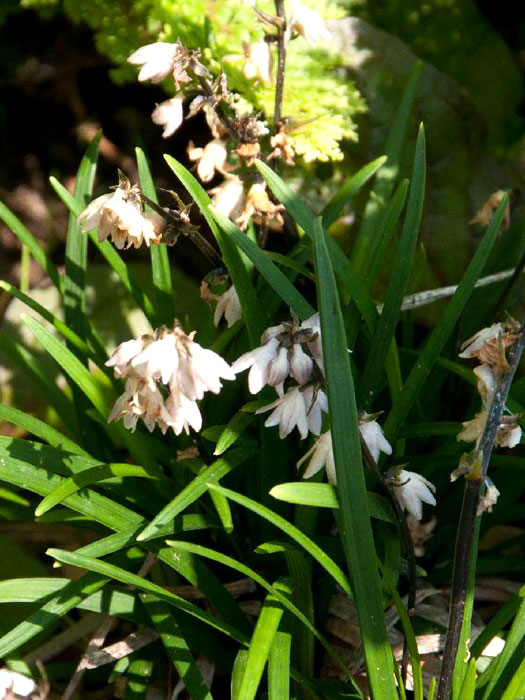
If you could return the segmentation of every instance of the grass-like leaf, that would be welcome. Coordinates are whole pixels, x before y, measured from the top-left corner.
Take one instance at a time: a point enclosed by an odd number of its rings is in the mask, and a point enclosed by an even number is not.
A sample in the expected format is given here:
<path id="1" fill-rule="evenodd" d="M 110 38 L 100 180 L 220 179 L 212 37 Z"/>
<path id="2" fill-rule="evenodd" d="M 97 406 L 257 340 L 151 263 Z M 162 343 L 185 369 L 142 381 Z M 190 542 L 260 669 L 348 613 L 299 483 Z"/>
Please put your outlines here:
<path id="1" fill-rule="evenodd" d="M 149 594 L 141 594 L 141 600 L 147 611 L 163 643 L 167 653 L 174 665 L 189 695 L 192 700 L 213 700 L 213 696 L 208 689 L 206 683 L 198 666 L 195 661 L 173 614 L 169 607 L 156 596 Z"/>
<path id="2" fill-rule="evenodd" d="M 388 640 L 383 611 L 383 604 L 374 543 L 367 503 L 366 489 L 362 464 L 357 411 L 353 381 L 344 326 L 335 278 L 329 255 L 321 220 L 318 218 L 315 233 L 315 266 L 318 283 L 318 296 L 328 399 L 331 419 L 332 440 L 335 460 L 342 539 L 352 584 L 362 637 L 362 642 L 372 695 L 379 700 L 397 698 L 397 693 L 393 675 L 392 654 Z"/>
<path id="3" fill-rule="evenodd" d="M 0 419 L 4 420 L 17 426 L 46 442 L 51 446 L 59 450 L 69 452 L 90 458 L 90 455 L 80 446 L 57 430 L 46 423 L 18 409 L 5 405 L 0 405 Z"/>
<path id="4" fill-rule="evenodd" d="M 491 672 L 490 682 L 484 692 L 482 700 L 496 700 L 500 698 L 502 689 L 506 689 L 510 683 L 514 674 L 518 669 L 524 658 L 525 646 L 525 596 L 523 596 L 517 613 L 507 637 L 504 649 L 490 664 L 494 666 L 493 670 L 489 668 Z"/>
<path id="5" fill-rule="evenodd" d="M 359 190 L 380 170 L 387 160 L 387 156 L 381 156 L 363 167 L 347 181 L 324 207 L 321 213 L 324 227 L 328 229 L 340 215 L 344 207 Z"/>
<path id="6" fill-rule="evenodd" d="M 66 244 L 64 291 L 63 299 L 66 324 L 81 338 L 86 338 L 87 332 L 86 304 L 85 289 L 87 258 L 87 237 L 81 231 L 81 227 L 77 222 L 77 217 L 72 212 L 69 217 Z M 97 163 L 99 144 L 103 133 L 99 132 L 88 147 L 77 172 L 75 183 L 74 198 L 85 207 L 91 196 Z"/>
<path id="7" fill-rule="evenodd" d="M 68 552 L 60 549 L 51 548 L 46 552 L 49 556 L 60 562 L 88 570 L 105 577 L 110 578 L 148 593 L 152 594 L 171 605 L 219 631 L 231 638 L 242 643 L 246 643 L 246 636 L 231 625 L 222 621 L 182 598 L 153 583 L 114 564 L 75 553 Z"/>
<path id="8" fill-rule="evenodd" d="M 162 510 L 140 534 L 137 539 L 142 541 L 157 537 L 159 532 L 180 513 L 199 498 L 207 491 L 210 482 L 217 481 L 254 453 L 243 449 L 230 452 L 226 457 L 221 457 L 203 471 L 194 479 L 172 500 Z"/>
<path id="9" fill-rule="evenodd" d="M 224 263 L 227 268 L 239 298 L 243 312 L 243 316 L 251 346 L 254 347 L 259 344 L 260 337 L 265 327 L 263 315 L 260 311 L 256 293 L 246 266 L 236 246 L 215 222 L 210 209 L 211 200 L 196 178 L 183 166 L 170 156 L 166 155 L 165 160 L 196 203 L 207 222 L 219 246 Z"/>
<path id="10" fill-rule="evenodd" d="M 27 248 L 34 259 L 42 269 L 48 276 L 58 290 L 62 293 L 63 287 L 63 281 L 57 269 L 38 242 L 30 232 L 18 218 L 0 201 L 0 218 L 19 240 L 23 246 Z"/>
<path id="11" fill-rule="evenodd" d="M 376 327 L 367 361 L 359 385 L 358 396 L 361 404 L 365 409 L 372 404 L 381 378 L 382 372 L 395 332 L 399 317 L 404 294 L 405 294 L 412 268 L 413 257 L 421 221 L 425 191 L 425 136 L 423 125 L 421 125 L 416 146 L 406 215 L 402 234 L 399 244 L 397 257 L 385 298 L 385 303 Z"/>
<path id="12" fill-rule="evenodd" d="M 258 690 L 263 674 L 284 610 L 283 606 L 275 596 L 269 593 L 264 600 L 249 647 L 245 667 L 237 696 L 238 700 L 255 700 Z M 292 590 L 286 579 L 274 582 L 273 588 L 279 591 L 285 596 L 291 596 Z"/>
<path id="13" fill-rule="evenodd" d="M 17 367 L 21 370 L 27 382 L 31 382 L 41 395 L 56 412 L 71 433 L 78 434 L 78 427 L 73 405 L 69 397 L 59 389 L 52 377 L 44 371 L 31 353 L 22 345 L 16 342 L 4 334 L 0 334 L 0 351 Z"/>
<path id="14" fill-rule="evenodd" d="M 172 327 L 175 316 L 171 273 L 167 246 L 163 244 L 151 244 L 150 249 L 153 283 L 155 294 L 155 307 L 157 315 L 157 325 L 165 324 Z M 157 202 L 156 191 L 147 159 L 142 149 L 138 147 L 135 150 L 141 187 L 145 195 L 153 201 Z"/>
<path id="15" fill-rule="evenodd" d="M 58 621 L 70 610 L 78 606 L 80 602 L 90 596 L 104 586 L 109 579 L 101 574 L 88 573 L 77 580 L 68 584 L 54 597 L 39 609 L 33 613 L 24 621 L 0 638 L 0 657 L 4 657 L 16 650 L 36 635 Z"/>
<path id="16" fill-rule="evenodd" d="M 312 315 L 315 311 L 290 281 L 262 250 L 241 231 L 233 222 L 212 207 L 211 212 L 220 227 L 225 233 L 246 255 L 253 263 L 259 272 L 278 295 L 301 319 L 305 319 Z"/>
<path id="17" fill-rule="evenodd" d="M 355 272 L 342 250 L 333 239 L 327 238 L 327 244 L 335 273 L 345 292 L 345 301 L 353 299 L 369 329 L 374 330 L 377 315 L 376 308 L 369 293 Z M 257 168 L 278 200 L 284 204 L 288 212 L 296 222 L 305 232 L 308 237 L 313 241 L 315 216 L 293 191 L 274 171 L 261 161 L 256 160 L 255 163 Z"/>
<path id="18" fill-rule="evenodd" d="M 219 456 L 232 446 L 237 441 L 244 431 L 254 420 L 254 416 L 242 411 L 240 411 L 232 417 L 222 432 L 216 444 L 214 455 Z"/>
<path id="19" fill-rule="evenodd" d="M 151 475 L 143 467 L 126 464 L 106 464 L 87 469 L 67 479 L 63 482 L 42 500 L 35 510 L 35 514 L 37 517 L 42 515 L 57 505 L 61 504 L 66 498 L 82 488 L 92 485 L 104 480 L 119 477 L 151 478 Z"/>
<path id="20" fill-rule="evenodd" d="M 290 617 L 286 612 L 282 618 L 278 629 L 274 637 L 268 660 L 268 700 L 289 700 L 290 696 L 290 677 L 291 655 L 291 647 L 292 637 L 290 629 Z"/>
<path id="21" fill-rule="evenodd" d="M 503 221 L 508 203 L 508 196 L 504 195 L 487 229 L 485 234 L 456 291 L 424 346 L 398 397 L 388 416 L 384 429 L 387 438 L 390 442 L 394 442 L 401 426 L 418 396 L 426 379 L 459 318 L 490 255 Z"/>
<path id="22" fill-rule="evenodd" d="M 476 659 L 470 659 L 466 675 L 460 692 L 457 700 L 474 700 L 475 693 L 476 687 Z"/>
<path id="23" fill-rule="evenodd" d="M 23 315 L 21 317 L 23 322 L 47 351 L 79 388 L 101 414 L 105 418 L 110 410 L 104 393 L 99 384 L 79 359 L 48 331 L 33 318 Z"/>
<path id="24" fill-rule="evenodd" d="M 277 485 L 270 490 L 270 495 L 277 499 L 291 503 L 301 505 L 338 509 L 339 505 L 336 488 L 332 484 L 322 483 L 296 482 L 290 482 Z M 394 513 L 386 498 L 374 493 L 367 492 L 368 507 L 371 517 L 391 523 L 397 523 Z"/>
<path id="25" fill-rule="evenodd" d="M 418 89 L 423 63 L 419 60 L 415 65 L 406 84 L 403 94 L 385 145 L 384 152 L 387 157 L 387 164 L 379 172 L 372 190 L 372 194 L 366 207 L 362 225 L 357 237 L 354 247 L 354 260 L 356 265 L 359 270 L 367 256 L 367 251 L 373 245 L 373 239 L 378 235 L 378 224 L 382 208 L 389 199 L 399 172 L 400 164 L 411 115 Z"/>
<path id="26" fill-rule="evenodd" d="M 228 556 L 207 547 L 189 542 L 183 541 L 173 541 L 169 540 L 168 544 L 173 547 L 175 552 L 191 552 L 233 569 L 250 578 L 275 597 L 279 602 L 286 609 L 310 631 L 310 633 L 316 637 L 339 667 L 347 674 L 347 670 L 338 655 L 330 644 L 324 637 L 312 624 L 304 614 L 289 599 L 289 597 L 273 586 L 255 571 L 244 564 Z"/>
<path id="27" fill-rule="evenodd" d="M 410 618 L 406 609 L 387 568 L 379 562 L 386 585 L 398 612 L 405 636 L 411 661 L 414 690 L 414 700 L 423 700 L 423 686 L 422 675 L 419 652 L 414 630 Z"/>
<path id="28" fill-rule="evenodd" d="M 262 505 L 247 497 L 229 489 L 210 483 L 209 488 L 218 492 L 242 506 L 250 510 L 271 523 L 295 541 L 309 553 L 330 575 L 343 589 L 348 595 L 352 596 L 350 585 L 345 575 L 338 565 L 316 544 L 296 527 L 290 523 L 284 518 Z"/>

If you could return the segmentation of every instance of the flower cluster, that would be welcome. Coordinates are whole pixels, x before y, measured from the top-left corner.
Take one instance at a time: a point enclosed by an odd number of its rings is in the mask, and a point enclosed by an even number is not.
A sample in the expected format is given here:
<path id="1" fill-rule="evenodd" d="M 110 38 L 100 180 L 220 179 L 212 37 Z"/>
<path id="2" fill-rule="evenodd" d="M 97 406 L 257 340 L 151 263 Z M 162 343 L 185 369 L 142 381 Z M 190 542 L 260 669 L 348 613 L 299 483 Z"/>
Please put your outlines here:
<path id="1" fill-rule="evenodd" d="M 305 479 L 309 478 L 325 467 L 328 481 L 333 484 L 337 483 L 335 469 L 335 464 L 330 429 L 318 437 L 310 449 L 297 463 L 297 468 L 310 458 L 310 464 L 303 475 Z M 392 454 L 392 447 L 385 437 L 382 429 L 376 419 L 377 415 L 370 415 L 364 412 L 360 415 L 358 426 L 361 437 L 376 464 L 382 452 L 388 455 Z"/>
<path id="2" fill-rule="evenodd" d="M 279 397 L 273 402 L 257 410 L 257 414 L 272 410 L 265 423 L 266 427 L 279 426 L 279 434 L 282 439 L 288 435 L 297 427 L 302 439 L 306 438 L 309 432 L 319 436 L 322 425 L 322 413 L 328 411 L 327 397 L 323 389 L 323 363 L 319 319 L 318 313 L 301 323 L 296 319 L 268 328 L 261 337 L 261 346 L 243 355 L 233 363 L 232 368 L 236 374 L 250 368 L 248 379 L 248 387 L 252 394 L 258 393 L 265 385 L 275 387 Z M 297 384 L 289 387 L 285 393 L 284 384 L 289 378 L 294 379 Z"/>
<path id="3" fill-rule="evenodd" d="M 235 215 L 241 217 L 240 225 L 245 227 L 251 217 L 275 215 L 266 192 L 258 195 L 258 203 L 254 203 L 257 193 L 249 191 L 246 196 L 243 182 L 230 173 L 238 166 L 228 163 L 229 156 L 234 155 L 249 166 L 261 154 L 260 139 L 269 134 L 268 127 L 255 115 L 241 113 L 238 97 L 229 91 L 224 73 L 213 82 L 207 69 L 200 61 L 200 52 L 186 49 L 181 42 L 172 43 L 158 42 L 141 47 L 128 58 L 129 63 L 141 66 L 138 77 L 139 81 L 160 82 L 169 76 L 173 79 L 176 93 L 173 97 L 159 104 L 152 113 L 153 122 L 164 127 L 163 138 L 171 137 L 181 125 L 184 119 L 184 100 L 193 93 L 187 117 L 203 112 L 213 137 L 206 145 L 197 148 L 191 141 L 187 150 L 189 159 L 195 162 L 195 169 L 200 180 L 205 183 L 210 182 L 218 173 L 226 178 L 222 187 L 224 192 L 213 190 L 215 206 L 227 216 Z M 260 61 L 263 54 L 271 59 L 269 44 L 262 41 L 245 48 L 247 59 L 246 74 L 250 76 L 263 75 Z M 273 157 L 280 157 L 281 150 L 285 159 L 290 160 L 290 152 L 285 148 L 282 135 L 275 143 Z M 263 76 L 265 82 L 271 81 L 271 66 L 269 63 Z M 236 148 L 229 152 L 226 137 L 236 141 Z"/>
<path id="4" fill-rule="evenodd" d="M 193 340 L 195 331 L 187 335 L 177 323 L 172 330 L 163 326 L 153 332 L 120 344 L 106 365 L 114 368 L 115 377 L 125 378 L 125 390 L 116 403 L 108 419 L 110 421 L 122 418 L 126 428 L 134 430 L 140 417 L 151 432 L 157 424 L 164 434 L 171 427 L 177 436 L 183 431 L 188 433 L 190 427 L 199 432 L 202 425 L 202 418 L 197 403 L 207 391 L 217 394 L 221 388 L 221 379 L 234 380 L 235 375 L 230 367 L 219 355 L 208 349 L 203 348 Z"/>
<path id="5" fill-rule="evenodd" d="M 148 246 L 152 243 L 160 243 L 166 224 L 162 216 L 153 211 L 143 212 L 143 204 L 140 190 L 136 185 L 132 186 L 129 180 L 121 175 L 119 185 L 114 192 L 103 195 L 93 200 L 80 214 L 77 219 L 84 233 L 98 228 L 98 238 L 100 243 L 110 237 L 118 249 L 128 248 L 133 245 L 137 249 L 143 242 Z"/>
<path id="6" fill-rule="evenodd" d="M 463 423 L 463 430 L 457 435 L 457 439 L 467 442 L 475 442 L 478 447 L 486 425 L 490 408 L 501 376 L 511 371 L 505 355 L 506 349 L 512 346 L 518 338 L 516 321 L 510 320 L 506 324 L 498 323 L 481 330 L 463 344 L 460 358 L 474 358 L 482 363 L 473 369 L 477 379 L 477 388 L 482 401 L 482 408 L 472 420 Z M 521 441 L 522 430 L 518 423 L 519 415 L 503 415 L 496 436 L 495 442 L 496 446 L 513 448 Z"/>
<path id="7" fill-rule="evenodd" d="M 187 49 L 179 39 L 174 43 L 156 42 L 141 47 L 129 56 L 128 62 L 139 67 L 138 80 L 158 83 L 168 78 L 172 78 L 175 91 L 174 96 L 157 105 L 152 114 L 153 122 L 163 127 L 163 138 L 171 137 L 184 122 L 184 99 L 191 98 L 186 119 L 203 111 L 213 138 L 206 145 L 196 147 L 191 141 L 187 150 L 200 180 L 205 183 L 209 182 L 218 174 L 226 177 L 222 185 L 211 190 L 214 206 L 226 216 L 230 217 L 244 230 L 251 220 L 281 230 L 284 223 L 280 211 L 283 207 L 272 203 L 264 185 L 252 181 L 246 189 L 242 180 L 230 173 L 241 164 L 251 166 L 255 158 L 261 155 L 261 139 L 269 134 L 269 129 L 257 114 L 249 114 L 238 95 L 228 89 L 225 74 L 221 73 L 215 81 L 201 61 L 200 52 Z M 250 4 L 268 33 L 251 43 L 243 43 L 244 64 L 242 72 L 247 81 L 258 81 L 268 87 L 274 85 L 274 62 L 275 28 L 282 20 L 259 10 L 255 1 Z M 321 17 L 298 0 L 287 0 L 285 29 L 283 38 L 285 45 L 297 37 L 303 37 L 311 46 L 328 39 L 330 35 Z M 294 150 L 286 134 L 286 122 L 277 124 L 277 132 L 269 136 L 271 150 L 267 160 L 278 159 L 289 165 L 294 165 Z M 229 151 L 228 139 L 237 143 Z M 232 157 L 238 161 L 234 166 L 229 161 Z"/>
<path id="8" fill-rule="evenodd" d="M 477 382 L 477 389 L 481 398 L 482 408 L 471 420 L 463 423 L 463 429 L 457 436 L 458 440 L 475 443 L 475 447 L 472 451 L 461 456 L 458 468 L 451 473 L 452 482 L 462 475 L 466 476 L 472 472 L 482 472 L 482 454 L 479 448 L 488 422 L 492 405 L 496 397 L 501 380 L 511 369 L 505 354 L 507 349 L 518 340 L 520 327 L 518 323 L 509 317 L 506 323 L 497 323 L 481 330 L 463 344 L 459 357 L 474 358 L 482 363 L 473 369 Z M 521 441 L 522 430 L 518 422 L 520 414 L 501 415 L 494 442 L 495 446 L 513 448 Z M 500 493 L 492 482 L 485 477 L 487 489 L 478 506 L 478 515 L 486 510 L 491 511 Z"/>

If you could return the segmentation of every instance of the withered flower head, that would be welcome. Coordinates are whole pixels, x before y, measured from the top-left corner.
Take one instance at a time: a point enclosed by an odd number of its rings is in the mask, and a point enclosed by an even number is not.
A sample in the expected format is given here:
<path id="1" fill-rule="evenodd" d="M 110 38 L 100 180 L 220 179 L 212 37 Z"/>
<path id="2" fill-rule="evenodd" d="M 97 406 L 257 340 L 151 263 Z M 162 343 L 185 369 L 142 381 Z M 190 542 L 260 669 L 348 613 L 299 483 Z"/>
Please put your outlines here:
<path id="1" fill-rule="evenodd" d="M 463 343 L 461 347 L 462 351 L 458 356 L 462 358 L 475 358 L 482 362 L 498 369 L 504 372 L 510 372 L 510 367 L 505 356 L 505 350 L 516 342 L 519 336 L 516 332 L 513 332 L 514 328 L 512 323 L 506 322 L 505 324 L 497 323 L 490 326 L 479 331 L 469 339 Z"/>
<path id="2" fill-rule="evenodd" d="M 236 222 L 242 230 L 246 229 L 251 218 L 258 224 L 265 224 L 272 228 L 280 229 L 283 225 L 284 221 L 280 212 L 285 208 L 282 204 L 276 204 L 272 203 L 266 191 L 266 186 L 260 183 L 256 183 L 251 186 L 246 197 L 244 207 Z"/>
<path id="3" fill-rule="evenodd" d="M 273 58 L 269 44 L 264 39 L 260 39 L 249 44 L 243 42 L 243 47 L 245 58 L 244 66 L 242 71 L 244 76 L 247 80 L 259 79 L 267 88 L 273 84 Z"/>
<path id="4" fill-rule="evenodd" d="M 490 195 L 477 212 L 475 216 L 469 222 L 470 225 L 479 224 L 486 227 L 490 222 L 496 210 L 501 202 L 505 192 L 504 190 L 498 190 Z M 501 229 L 502 232 L 506 232 L 509 229 L 511 221 L 510 208 L 510 201 L 506 209 Z"/>
<path id="5" fill-rule="evenodd" d="M 286 165 L 295 165 L 294 159 L 295 153 L 293 148 L 288 141 L 285 126 L 280 124 L 278 133 L 274 135 L 270 138 L 270 142 L 271 146 L 274 150 L 268 155 L 267 160 L 269 161 L 273 159 L 282 159 Z"/>

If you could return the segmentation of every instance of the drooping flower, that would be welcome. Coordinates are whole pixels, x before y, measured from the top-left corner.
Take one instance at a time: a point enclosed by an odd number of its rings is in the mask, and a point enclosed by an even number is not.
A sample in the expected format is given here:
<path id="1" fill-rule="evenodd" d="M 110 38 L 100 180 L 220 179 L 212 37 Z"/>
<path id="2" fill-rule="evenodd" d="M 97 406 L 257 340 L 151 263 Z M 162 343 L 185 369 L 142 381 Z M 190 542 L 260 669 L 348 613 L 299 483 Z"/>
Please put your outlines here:
<path id="1" fill-rule="evenodd" d="M 249 44 L 243 43 L 245 57 L 245 61 L 242 72 L 246 79 L 250 80 L 258 78 L 267 88 L 273 84 L 273 59 L 269 44 L 261 38 L 257 41 Z"/>
<path id="2" fill-rule="evenodd" d="M 159 83 L 173 72 L 178 56 L 178 45 L 173 43 L 163 42 L 157 42 L 140 47 L 128 57 L 127 61 L 132 64 L 141 66 L 138 77 L 141 82 L 150 80 L 154 83 Z"/>
<path id="3" fill-rule="evenodd" d="M 267 156 L 267 160 L 278 159 L 282 160 L 286 165 L 294 165 L 295 163 L 294 159 L 295 153 L 293 148 L 288 140 L 284 125 L 281 125 L 277 133 L 270 137 L 270 145 L 274 150 Z"/>
<path id="4" fill-rule="evenodd" d="M 229 175 L 221 184 L 209 191 L 212 196 L 212 204 L 220 213 L 229 218 L 235 218 L 242 210 L 245 199 L 244 185 L 241 179 L 235 175 Z"/>
<path id="5" fill-rule="evenodd" d="M 194 116 L 200 111 L 204 112 L 206 122 L 214 138 L 219 138 L 225 135 L 228 131 L 217 115 L 216 108 L 218 101 L 215 96 L 207 96 L 199 95 L 193 99 L 189 106 L 188 119 Z"/>
<path id="6" fill-rule="evenodd" d="M 221 295 L 216 306 L 213 321 L 216 328 L 224 315 L 228 327 L 229 328 L 235 323 L 242 318 L 242 308 L 235 288 L 233 285 Z"/>
<path id="7" fill-rule="evenodd" d="M 204 148 L 200 147 L 195 147 L 192 141 L 190 141 L 187 149 L 188 157 L 193 161 L 197 161 L 197 173 L 202 182 L 208 182 L 213 179 L 216 172 L 226 175 L 231 168 L 227 163 L 227 151 L 225 143 L 220 139 L 212 139 Z"/>
<path id="8" fill-rule="evenodd" d="M 484 496 L 480 499 L 477 510 L 477 515 L 481 515 L 485 511 L 492 512 L 492 507 L 496 504 L 499 497 L 500 493 L 492 481 L 488 478 L 485 479 L 487 487 Z"/>
<path id="9" fill-rule="evenodd" d="M 388 455 L 392 455 L 392 447 L 385 437 L 382 428 L 375 419 L 377 415 L 371 415 L 363 412 L 359 418 L 359 430 L 363 439 L 366 444 L 371 455 L 377 464 L 381 451 Z"/>
<path id="10" fill-rule="evenodd" d="M 505 190 L 498 190 L 491 194 L 476 213 L 474 217 L 469 221 L 469 225 L 478 224 L 485 226 L 489 224 L 502 199 L 505 194 Z M 506 232 L 510 226 L 511 220 L 510 201 L 507 206 L 501 228 L 502 232 Z"/>
<path id="11" fill-rule="evenodd" d="M 280 387 L 287 377 L 291 376 L 300 384 L 305 384 L 310 380 L 316 364 L 321 372 L 322 355 L 320 351 L 320 341 L 318 327 L 318 314 L 314 315 L 300 324 L 296 321 L 282 323 L 266 329 L 261 338 L 262 345 L 244 354 L 233 363 L 232 368 L 236 374 L 250 368 L 248 379 L 249 390 L 253 394 L 258 393 L 265 384 L 275 387 Z"/>
<path id="12" fill-rule="evenodd" d="M 140 417 L 151 432 L 157 424 L 164 433 L 170 427 L 177 435 L 184 429 L 187 433 L 190 427 L 198 431 L 203 423 L 196 401 L 202 399 L 205 392 L 220 393 L 222 379 L 234 379 L 235 375 L 229 366 L 219 355 L 201 346 L 193 340 L 195 332 L 187 334 L 176 324 L 172 330 L 164 326 L 140 338 L 122 343 L 107 362 L 107 366 L 114 367 L 115 375 L 126 380 L 124 393 L 118 399 L 109 417 L 109 421 L 123 418 L 125 427 L 134 430 Z"/>
<path id="13" fill-rule="evenodd" d="M 265 427 L 279 426 L 279 437 L 282 439 L 288 436 L 296 426 L 302 439 L 306 438 L 309 431 L 318 436 L 321 430 L 322 412 L 328 412 L 327 397 L 323 391 L 310 386 L 305 388 L 296 386 L 289 389 L 275 401 L 257 410 L 256 415 L 274 409 L 265 422 Z"/>
<path id="14" fill-rule="evenodd" d="M 174 134 L 183 122 L 183 106 L 184 96 L 180 94 L 157 105 L 151 116 L 154 123 L 165 127 L 162 134 L 163 138 L 167 138 Z"/>
<path id="15" fill-rule="evenodd" d="M 501 417 L 496 436 L 495 442 L 496 446 L 512 448 L 520 443 L 522 435 L 522 429 L 517 422 L 521 414 L 514 414 L 512 415 L 506 415 Z"/>
<path id="16" fill-rule="evenodd" d="M 137 248 L 144 242 L 149 246 L 151 242 L 156 243 L 160 241 L 165 225 L 165 220 L 155 212 L 142 213 L 142 201 L 139 188 L 130 184 L 129 180 L 123 178 L 119 186 L 114 193 L 102 195 L 91 202 L 79 215 L 77 219 L 83 233 L 93 230 L 98 228 L 98 238 L 100 243 L 110 237 L 118 249 L 128 248 L 132 245 Z"/>
<path id="17" fill-rule="evenodd" d="M 459 357 L 464 358 L 475 358 L 482 362 L 494 367 L 499 367 L 502 371 L 507 372 L 511 370 L 505 357 L 505 350 L 516 342 L 519 336 L 513 332 L 512 324 L 507 324 L 497 323 L 482 329 L 469 339 L 463 343 Z"/>
<path id="18" fill-rule="evenodd" d="M 288 26 L 291 32 L 298 34 L 304 38 L 313 46 L 324 40 L 329 40 L 331 35 L 324 22 L 318 13 L 305 6 L 298 0 L 289 0 L 291 7 L 291 14 L 288 22 Z"/>
<path id="19" fill-rule="evenodd" d="M 389 479 L 390 484 L 393 488 L 395 496 L 401 508 L 405 510 L 419 521 L 422 519 L 422 504 L 436 505 L 436 500 L 433 494 L 435 493 L 435 486 L 425 478 L 419 474 L 399 468 L 393 470 Z"/>
<path id="20" fill-rule="evenodd" d="M 254 183 L 249 189 L 242 212 L 236 219 L 236 222 L 242 230 L 246 229 L 251 219 L 258 224 L 264 224 L 272 228 L 282 228 L 284 221 L 280 212 L 285 208 L 282 204 L 275 204 L 271 201 L 267 192 L 265 184 L 259 183 Z"/>
<path id="21" fill-rule="evenodd" d="M 336 483 L 335 463 L 332 443 L 331 432 L 329 429 L 318 437 L 311 448 L 307 452 L 297 463 L 298 468 L 306 461 L 310 458 L 310 463 L 303 475 L 303 479 L 308 479 L 325 467 L 328 480 L 332 485 Z"/>
<path id="22" fill-rule="evenodd" d="M 154 83 L 159 83 L 171 74 L 178 92 L 181 84 L 191 82 L 192 78 L 188 75 L 187 70 L 191 70 L 196 76 L 208 76 L 208 71 L 199 61 L 200 51 L 188 50 L 179 40 L 175 43 L 157 42 L 143 46 L 130 55 L 127 60 L 132 64 L 141 66 L 138 77 L 141 82 L 149 80 Z"/>

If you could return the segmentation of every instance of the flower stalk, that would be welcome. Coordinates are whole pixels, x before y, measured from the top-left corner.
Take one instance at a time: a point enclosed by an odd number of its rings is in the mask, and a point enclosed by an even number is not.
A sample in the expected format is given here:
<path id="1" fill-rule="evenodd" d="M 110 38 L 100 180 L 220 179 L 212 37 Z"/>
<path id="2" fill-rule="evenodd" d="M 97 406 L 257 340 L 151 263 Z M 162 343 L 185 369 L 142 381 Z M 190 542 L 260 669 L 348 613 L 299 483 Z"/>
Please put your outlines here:
<path id="1" fill-rule="evenodd" d="M 481 491 L 486 478 L 492 451 L 501 422 L 501 418 L 513 378 L 520 361 L 525 343 L 525 325 L 522 325 L 517 339 L 510 350 L 508 359 L 509 371 L 501 374 L 498 378 L 482 435 L 477 447 L 473 461 L 474 467 L 466 477 L 464 494 L 457 535 L 454 560 L 448 630 L 444 650 L 442 667 L 435 700 L 448 700 L 461 639 L 466 639 L 470 628 L 470 613 L 465 618 L 466 604 L 470 583 L 471 573 L 473 574 L 477 549 L 475 548 L 481 517 L 478 513 Z M 463 655 L 461 651 L 460 663 L 463 663 Z"/>
<path id="2" fill-rule="evenodd" d="M 284 6 L 284 0 L 275 0 L 276 15 L 280 18 L 276 41 L 278 55 L 277 60 L 277 68 L 275 98 L 274 121 L 277 130 L 282 120 L 282 107 L 284 92 L 284 84 L 286 57 L 286 18 Z"/>

